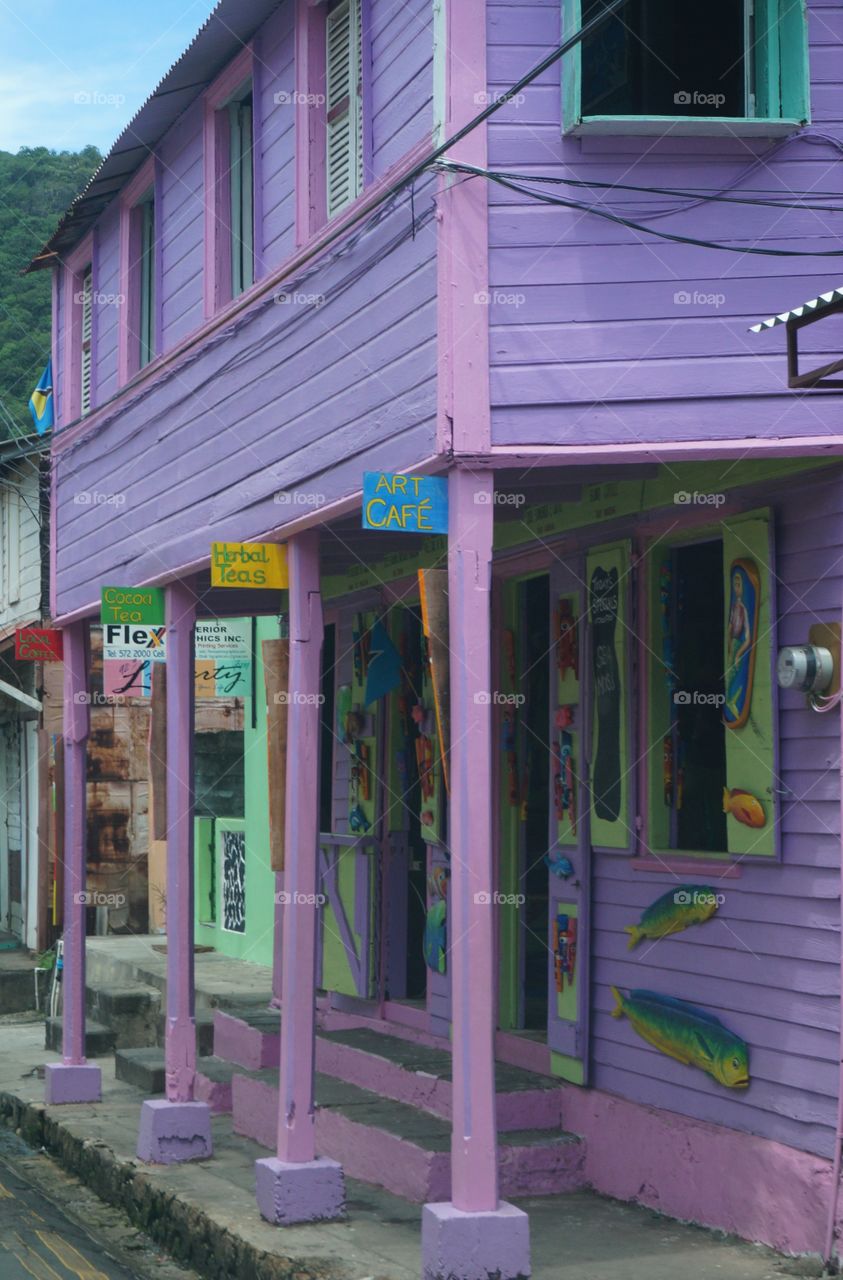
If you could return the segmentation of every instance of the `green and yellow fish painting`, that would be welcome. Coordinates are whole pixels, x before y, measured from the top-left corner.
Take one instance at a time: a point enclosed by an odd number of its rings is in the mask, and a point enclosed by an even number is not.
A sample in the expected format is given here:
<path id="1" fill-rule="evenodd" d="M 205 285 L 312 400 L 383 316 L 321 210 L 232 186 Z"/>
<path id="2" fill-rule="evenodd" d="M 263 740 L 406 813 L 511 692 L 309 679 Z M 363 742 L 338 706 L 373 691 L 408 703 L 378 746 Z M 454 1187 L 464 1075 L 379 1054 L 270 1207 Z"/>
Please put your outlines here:
<path id="1" fill-rule="evenodd" d="M 749 1086 L 749 1050 L 747 1044 L 729 1030 L 712 1014 L 679 998 L 644 990 L 633 990 L 625 997 L 617 988 L 611 987 L 616 1003 L 611 1016 L 618 1018 L 626 1015 L 637 1034 L 661 1052 L 684 1064 L 695 1066 L 711 1075 L 719 1084 L 732 1089 L 743 1089 Z"/>
<path id="2" fill-rule="evenodd" d="M 681 931 L 692 925 L 705 922 L 713 916 L 721 899 L 712 887 L 704 885 L 685 885 L 669 890 L 644 910 L 637 925 L 626 927 L 624 931 L 630 935 L 628 949 L 633 949 L 642 938 L 659 939 Z"/>

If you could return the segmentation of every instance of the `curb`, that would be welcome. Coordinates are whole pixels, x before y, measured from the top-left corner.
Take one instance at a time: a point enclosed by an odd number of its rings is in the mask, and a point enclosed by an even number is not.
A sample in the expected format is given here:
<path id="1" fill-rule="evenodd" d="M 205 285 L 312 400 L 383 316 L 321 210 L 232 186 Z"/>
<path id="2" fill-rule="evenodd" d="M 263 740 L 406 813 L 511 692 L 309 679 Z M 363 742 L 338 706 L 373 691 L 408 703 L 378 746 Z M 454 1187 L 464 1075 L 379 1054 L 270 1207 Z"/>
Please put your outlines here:
<path id="1" fill-rule="evenodd" d="M 0 1118 L 15 1128 L 32 1148 L 43 1148 L 66 1169 L 107 1203 L 124 1211 L 131 1223 L 164 1248 L 173 1259 L 193 1268 L 207 1280 L 348 1280 L 348 1271 L 305 1258 L 280 1257 L 255 1247 L 217 1224 L 200 1208 L 188 1204 L 150 1178 L 146 1172 L 131 1161 L 121 1160 L 105 1142 L 77 1137 L 41 1103 L 28 1102 L 7 1091 L 0 1091 Z"/>

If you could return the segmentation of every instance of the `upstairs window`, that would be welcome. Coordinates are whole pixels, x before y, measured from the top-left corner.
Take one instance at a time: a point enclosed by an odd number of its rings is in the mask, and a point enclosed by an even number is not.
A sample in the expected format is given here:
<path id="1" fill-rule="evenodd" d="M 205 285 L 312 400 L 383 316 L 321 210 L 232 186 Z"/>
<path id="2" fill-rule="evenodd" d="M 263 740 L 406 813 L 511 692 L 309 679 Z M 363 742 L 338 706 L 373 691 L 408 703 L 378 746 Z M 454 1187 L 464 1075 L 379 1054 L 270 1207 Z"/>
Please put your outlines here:
<path id="1" fill-rule="evenodd" d="M 238 96 L 231 100 L 227 105 L 228 128 L 231 270 L 231 297 L 237 297 L 254 283 L 254 174 L 253 151 L 253 102 L 250 82 Z"/>
<path id="2" fill-rule="evenodd" d="M 79 292 L 80 320 L 80 396 L 79 403 L 80 415 L 87 415 L 91 408 L 92 386 L 92 336 L 93 328 L 92 305 L 92 269 L 90 265 L 84 269 L 81 278 L 81 286 Z"/>
<path id="3" fill-rule="evenodd" d="M 720 121 L 732 131 L 768 133 L 787 131 L 808 118 L 806 17 L 804 0 L 711 0 L 707 5 L 679 4 L 674 0 L 628 0 L 628 4 L 563 60 L 565 128 L 583 132 L 643 133 L 716 131 Z M 600 14 L 602 0 L 564 0 L 567 35 Z"/>
<path id="4" fill-rule="evenodd" d="M 151 190 L 139 203 L 133 212 L 136 232 L 137 247 L 138 331 L 138 362 L 141 369 L 156 356 L 155 312 L 156 297 L 155 276 L 155 209 L 154 196 Z"/>
<path id="5" fill-rule="evenodd" d="M 205 235 L 210 250 L 205 277 L 205 312 L 208 317 L 250 288 L 256 280 L 254 174 L 256 125 L 253 94 L 253 52 L 247 45 L 211 86 L 205 97 Z"/>
<path id="6" fill-rule="evenodd" d="M 326 22 L 326 175 L 327 214 L 330 219 L 362 193 L 364 181 L 364 148 L 362 0 L 342 0 L 328 11 Z"/>

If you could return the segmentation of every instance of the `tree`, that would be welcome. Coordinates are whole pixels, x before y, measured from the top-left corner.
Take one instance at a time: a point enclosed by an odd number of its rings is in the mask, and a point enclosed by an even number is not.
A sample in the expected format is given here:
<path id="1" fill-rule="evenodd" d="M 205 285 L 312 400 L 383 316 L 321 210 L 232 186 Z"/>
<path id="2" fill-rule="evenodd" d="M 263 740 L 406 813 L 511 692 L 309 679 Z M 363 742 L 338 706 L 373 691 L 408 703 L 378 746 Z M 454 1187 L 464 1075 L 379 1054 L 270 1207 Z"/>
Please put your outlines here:
<path id="1" fill-rule="evenodd" d="M 61 215 L 84 186 L 102 159 L 96 147 L 90 146 L 77 153 L 53 151 L 45 147 L 22 147 L 16 154 L 0 151 L 0 439 L 12 434 L 9 418 L 21 432 L 28 434 L 33 430 L 27 403 L 50 355 L 51 309 L 51 283 L 49 270 L 21 276 L 21 271 L 51 236 Z"/>

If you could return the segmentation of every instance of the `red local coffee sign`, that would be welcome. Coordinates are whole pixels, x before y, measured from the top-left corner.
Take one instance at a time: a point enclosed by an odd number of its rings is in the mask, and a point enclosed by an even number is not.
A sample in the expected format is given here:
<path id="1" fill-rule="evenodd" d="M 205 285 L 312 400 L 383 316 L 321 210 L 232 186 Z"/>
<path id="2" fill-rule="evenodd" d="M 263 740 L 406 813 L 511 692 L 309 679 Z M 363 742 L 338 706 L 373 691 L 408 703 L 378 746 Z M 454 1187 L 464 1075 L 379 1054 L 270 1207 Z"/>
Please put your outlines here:
<path id="1" fill-rule="evenodd" d="M 62 661 L 63 654 L 62 632 L 58 629 L 50 629 L 30 627 L 19 629 L 15 634 L 15 655 L 18 660 L 27 661 Z"/>

